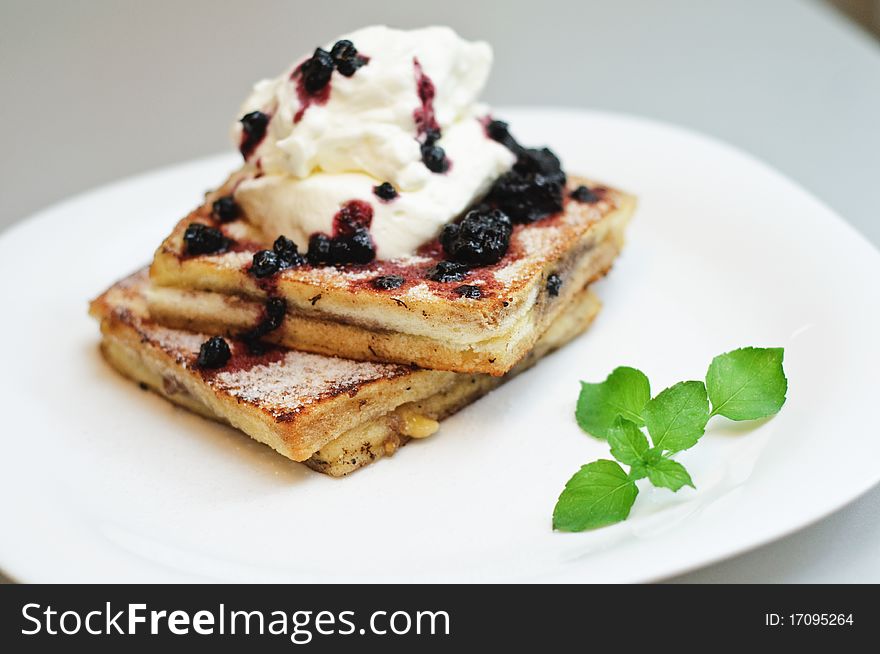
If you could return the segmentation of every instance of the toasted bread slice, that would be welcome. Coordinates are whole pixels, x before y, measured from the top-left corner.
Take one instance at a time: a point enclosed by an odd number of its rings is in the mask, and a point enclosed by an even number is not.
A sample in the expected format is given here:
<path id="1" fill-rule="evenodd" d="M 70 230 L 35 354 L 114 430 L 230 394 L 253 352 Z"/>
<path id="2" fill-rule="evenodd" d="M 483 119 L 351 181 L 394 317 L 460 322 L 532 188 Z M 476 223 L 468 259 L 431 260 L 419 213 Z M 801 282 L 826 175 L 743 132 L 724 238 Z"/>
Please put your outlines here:
<path id="1" fill-rule="evenodd" d="M 502 375 L 520 360 L 564 307 L 583 287 L 609 270 L 622 245 L 625 227 L 635 208 L 634 196 L 578 178 L 569 179 L 570 189 L 589 183 L 596 201 L 582 204 L 566 196 L 565 211 L 533 224 L 515 226 L 508 254 L 497 264 L 473 269 L 462 281 L 441 283 L 426 279 L 426 272 L 444 258 L 438 241 L 425 245 L 416 256 L 342 267 L 306 265 L 288 269 L 262 281 L 249 273 L 254 251 L 269 248 L 277 234 L 263 234 L 245 217 L 219 226 L 209 212 L 213 200 L 231 192 L 244 173 L 237 173 L 215 192 L 208 195 L 205 203 L 180 222 L 156 252 L 151 268 L 152 287 L 147 297 L 151 315 L 168 326 L 231 335 L 254 326 L 260 319 L 263 304 L 272 296 L 285 300 L 288 314 L 281 327 L 265 338 L 290 348 L 365 361 L 390 361 L 437 370 Z M 183 233 L 193 221 L 216 226 L 234 243 L 228 252 L 216 255 L 189 256 L 184 252 Z M 393 274 L 404 278 L 404 285 L 392 290 L 377 290 L 371 283 L 376 277 Z M 463 284 L 480 288 L 479 299 L 464 298 L 455 290 Z M 562 286 L 551 291 L 546 287 L 549 275 L 557 275 Z"/>
<path id="2" fill-rule="evenodd" d="M 220 371 L 201 371 L 195 363 L 200 345 L 208 336 L 166 327 L 150 320 L 144 294 L 150 283 L 144 270 L 120 282 L 91 303 L 90 313 L 101 322 L 103 355 L 118 371 L 178 404 L 204 416 L 226 422 L 286 456 L 332 476 L 342 476 L 396 450 L 411 438 L 428 436 L 438 428 L 438 421 L 467 405 L 584 330 L 600 308 L 597 298 L 587 289 L 581 289 L 533 349 L 509 374 L 501 378 L 483 374 L 472 375 L 418 369 L 403 365 L 353 361 L 281 348 L 270 349 L 258 356 L 250 355 L 243 343 L 232 341 L 232 360 Z"/>

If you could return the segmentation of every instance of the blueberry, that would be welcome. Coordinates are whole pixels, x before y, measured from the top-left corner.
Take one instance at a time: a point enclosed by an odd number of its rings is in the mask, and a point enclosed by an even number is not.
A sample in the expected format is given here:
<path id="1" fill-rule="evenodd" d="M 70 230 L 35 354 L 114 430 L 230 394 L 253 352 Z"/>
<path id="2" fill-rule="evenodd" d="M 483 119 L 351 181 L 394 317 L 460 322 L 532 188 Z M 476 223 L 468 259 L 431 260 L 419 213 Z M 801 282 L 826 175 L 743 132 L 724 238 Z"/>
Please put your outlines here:
<path id="1" fill-rule="evenodd" d="M 425 142 L 421 147 L 422 160 L 424 164 L 431 172 L 438 173 L 443 173 L 447 171 L 449 167 L 449 162 L 442 147 Z"/>
<path id="2" fill-rule="evenodd" d="M 487 197 L 487 201 L 507 213 L 515 223 L 530 223 L 562 210 L 563 206 L 563 193 L 566 176 L 556 155 L 547 148 L 535 149 L 519 148 L 517 161 L 511 170 L 496 181 Z"/>
<path id="3" fill-rule="evenodd" d="M 288 268 L 303 265 L 307 260 L 298 251 L 298 247 L 296 243 L 282 235 L 277 238 L 273 245 L 273 251 L 277 256 L 282 268 Z"/>
<path id="4" fill-rule="evenodd" d="M 223 196 L 212 203 L 212 214 L 215 219 L 221 222 L 228 222 L 234 220 L 239 217 L 240 213 L 239 208 L 232 196 Z"/>
<path id="5" fill-rule="evenodd" d="M 296 243 L 282 235 L 275 240 L 272 250 L 260 250 L 253 255 L 253 261 L 249 272 L 258 278 L 268 277 L 288 268 L 305 264 L 306 260 L 298 251 Z"/>
<path id="6" fill-rule="evenodd" d="M 264 278 L 276 274 L 281 268 L 281 263 L 276 253 L 269 250 L 262 250 L 254 253 L 250 273 L 259 278 Z"/>
<path id="7" fill-rule="evenodd" d="M 439 128 L 433 127 L 427 127 L 424 132 L 424 138 L 423 143 L 428 146 L 432 146 L 438 141 L 440 140 L 442 134 Z"/>
<path id="8" fill-rule="evenodd" d="M 496 191 L 493 196 L 497 206 L 510 216 L 513 221 L 520 223 L 532 223 L 562 210 L 562 187 L 559 183 L 550 181 L 539 174 L 530 180 L 523 181 L 514 177 L 496 187 Z"/>
<path id="9" fill-rule="evenodd" d="M 490 138 L 502 144 L 515 154 L 519 154 L 523 149 L 510 133 L 508 123 L 498 120 L 492 120 L 486 126 L 487 133 Z"/>
<path id="10" fill-rule="evenodd" d="M 512 232 L 512 222 L 505 213 L 497 209 L 483 211 L 475 209 L 467 213 L 464 219 L 459 222 L 446 225 L 441 234 L 440 241 L 448 257 L 455 261 L 472 265 L 486 265 L 498 262 L 507 252 Z"/>
<path id="11" fill-rule="evenodd" d="M 322 265 L 331 263 L 330 258 L 331 242 L 331 238 L 325 234 L 321 233 L 315 233 L 310 237 L 307 255 L 308 261 L 314 265 Z"/>
<path id="12" fill-rule="evenodd" d="M 374 194 L 381 199 L 387 201 L 391 201 L 398 197 L 398 193 L 394 186 L 388 182 L 384 182 L 381 184 L 373 187 Z"/>
<path id="13" fill-rule="evenodd" d="M 342 39 L 336 42 L 332 47 L 330 51 L 330 54 L 334 61 L 351 59 L 357 57 L 358 53 L 353 43 L 349 40 Z"/>
<path id="14" fill-rule="evenodd" d="M 345 77 L 351 77 L 356 71 L 359 68 L 367 63 L 367 59 L 359 54 L 352 42 L 347 40 L 340 40 L 335 43 L 331 50 L 330 54 L 335 64 L 338 71 Z"/>
<path id="15" fill-rule="evenodd" d="M 243 131 L 243 136 L 240 148 L 242 155 L 247 158 L 262 140 L 265 135 L 270 118 L 268 115 L 260 111 L 254 111 L 247 114 L 240 119 Z"/>
<path id="16" fill-rule="evenodd" d="M 197 360 L 198 367 L 209 369 L 219 368 L 225 366 L 231 357 L 231 352 L 228 343 L 221 337 L 215 336 L 201 344 Z"/>
<path id="17" fill-rule="evenodd" d="M 341 264 L 348 263 L 353 256 L 351 249 L 351 240 L 347 238 L 340 238 L 332 238 L 330 242 L 330 255 L 328 264 Z"/>
<path id="18" fill-rule="evenodd" d="M 339 73 L 346 77 L 350 77 L 362 66 L 367 62 L 363 57 L 357 57 L 350 60 L 337 61 L 336 66 Z"/>
<path id="19" fill-rule="evenodd" d="M 516 223 L 531 223 L 563 209 L 563 190 L 565 182 L 565 175 L 562 171 L 557 158 L 547 149 L 541 150 L 525 150 L 511 170 L 496 181 L 487 197 L 489 202 L 503 211 Z"/>
<path id="20" fill-rule="evenodd" d="M 330 264 L 346 264 L 350 263 L 363 264 L 370 263 L 375 257 L 375 249 L 369 231 L 362 227 L 356 227 L 350 236 L 333 238 L 330 242 Z"/>
<path id="21" fill-rule="evenodd" d="M 585 203 L 593 203 L 599 200 L 599 197 L 594 193 L 585 185 L 581 185 L 571 192 L 570 197 L 578 202 Z"/>
<path id="22" fill-rule="evenodd" d="M 264 308 L 264 315 L 258 324 L 253 328 L 241 334 L 240 337 L 247 345 L 250 352 L 255 355 L 262 354 L 265 350 L 265 345 L 260 343 L 260 339 L 264 336 L 280 327 L 286 314 L 287 306 L 286 302 L 283 298 L 273 297 L 268 300 Z"/>
<path id="23" fill-rule="evenodd" d="M 401 287 L 405 281 L 403 277 L 398 275 L 386 275 L 374 278 L 371 283 L 373 287 L 379 290 L 392 290 Z"/>
<path id="24" fill-rule="evenodd" d="M 443 283 L 450 282 L 462 281 L 470 271 L 468 265 L 453 261 L 440 261 L 433 267 L 426 271 L 426 277 L 431 280 Z"/>
<path id="25" fill-rule="evenodd" d="M 483 296 L 480 288 L 476 286 L 470 285 L 462 285 L 453 290 L 460 296 L 464 298 L 473 299 L 479 299 Z"/>
<path id="26" fill-rule="evenodd" d="M 365 264 L 375 260 L 375 246 L 369 231 L 365 228 L 359 228 L 351 238 L 352 260 L 353 263 Z"/>
<path id="27" fill-rule="evenodd" d="M 264 133 L 269 121 L 269 116 L 263 112 L 259 111 L 254 111 L 245 115 L 240 119 L 244 132 L 249 135 L 258 135 L 261 137 Z"/>
<path id="28" fill-rule="evenodd" d="M 219 230 L 200 223 L 192 223 L 186 228 L 183 238 L 187 254 L 193 255 L 210 254 L 223 252 L 229 247 L 230 241 Z"/>
<path id="29" fill-rule="evenodd" d="M 522 149 L 514 166 L 514 170 L 526 175 L 541 175 L 551 181 L 557 182 L 564 185 L 566 178 L 565 174 L 562 170 L 560 161 L 552 151 L 547 148 L 539 149 Z"/>
<path id="30" fill-rule="evenodd" d="M 503 142 L 511 138 L 509 130 L 509 125 L 507 122 L 493 119 L 486 124 L 486 131 L 489 137 L 498 142 Z"/>
<path id="31" fill-rule="evenodd" d="M 310 264 L 317 265 L 367 264 L 375 258 L 375 246 L 369 231 L 366 227 L 355 222 L 346 223 L 346 233 L 342 235 L 332 238 L 322 232 L 311 235 L 307 257 Z"/>
<path id="32" fill-rule="evenodd" d="M 329 83 L 334 67 L 334 61 L 330 54 L 321 48 L 317 48 L 312 57 L 301 64 L 300 70 L 303 80 L 305 90 L 310 94 L 314 94 L 321 90 Z"/>
<path id="33" fill-rule="evenodd" d="M 273 242 L 273 249 L 277 254 L 281 254 L 285 252 L 291 252 L 298 253 L 298 247 L 294 241 L 282 235 L 281 235 Z"/>
<path id="34" fill-rule="evenodd" d="M 287 307 L 286 302 L 283 298 L 275 297 L 268 300 L 265 309 L 266 315 L 265 319 L 261 322 L 260 327 L 265 333 L 278 329 L 281 325 L 286 314 Z"/>
<path id="35" fill-rule="evenodd" d="M 547 279 L 546 286 L 547 291 L 550 296 L 554 297 L 558 296 L 560 290 L 562 285 L 562 280 L 560 276 L 554 273 L 549 275 Z"/>

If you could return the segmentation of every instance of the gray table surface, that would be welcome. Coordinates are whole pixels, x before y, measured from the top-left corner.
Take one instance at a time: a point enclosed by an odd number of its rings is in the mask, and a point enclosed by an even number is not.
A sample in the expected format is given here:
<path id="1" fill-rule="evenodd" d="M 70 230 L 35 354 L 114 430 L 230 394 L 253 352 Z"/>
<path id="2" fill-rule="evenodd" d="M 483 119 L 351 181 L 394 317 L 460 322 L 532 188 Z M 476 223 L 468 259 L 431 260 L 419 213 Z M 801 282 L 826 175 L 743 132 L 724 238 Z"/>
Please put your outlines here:
<path id="1" fill-rule="evenodd" d="M 0 121 L 6 126 L 0 172 L 0 229 L 66 196 L 130 174 L 226 149 L 229 126 L 254 77 L 274 75 L 308 47 L 362 25 L 384 22 L 402 27 L 438 23 L 451 25 L 466 37 L 488 39 L 495 48 L 496 66 L 485 98 L 494 104 L 553 105 L 596 108 L 650 116 L 696 129 L 733 143 L 773 165 L 821 198 L 876 245 L 880 242 L 880 53 L 876 41 L 818 2 L 790 0 L 692 0 L 593 2 L 566 0 L 475 2 L 471 0 L 428 2 L 378 0 L 322 2 L 97 1 L 79 3 L 8 0 L 0 5 Z M 789 537 L 730 560 L 673 579 L 682 582 L 880 582 L 880 488 L 876 488 L 838 513 Z"/>

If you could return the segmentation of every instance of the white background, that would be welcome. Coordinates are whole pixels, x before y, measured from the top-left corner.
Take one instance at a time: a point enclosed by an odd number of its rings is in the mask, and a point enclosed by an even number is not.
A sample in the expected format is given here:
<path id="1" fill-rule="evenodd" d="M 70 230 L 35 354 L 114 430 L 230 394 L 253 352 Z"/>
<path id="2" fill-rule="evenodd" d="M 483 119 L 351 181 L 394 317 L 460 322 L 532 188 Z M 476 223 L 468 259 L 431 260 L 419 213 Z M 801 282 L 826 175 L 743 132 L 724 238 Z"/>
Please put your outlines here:
<path id="1" fill-rule="evenodd" d="M 0 119 L 4 128 L 0 164 L 0 229 L 65 196 L 119 177 L 229 148 L 228 129 L 254 79 L 276 75 L 301 53 L 356 27 L 379 22 L 407 28 L 432 23 L 450 24 L 466 37 L 487 39 L 495 47 L 496 65 L 485 98 L 494 104 L 557 105 L 606 109 L 654 117 L 718 136 L 766 160 L 833 207 L 877 245 L 880 241 L 880 50 L 872 39 L 820 4 L 794 1 L 643 1 L 591 2 L 572 0 L 511 1 L 435 0 L 184 2 L 179 0 L 58 2 L 5 0 L 0 7 Z M 690 582 L 880 581 L 880 489 L 876 489 L 843 511 L 795 535 L 751 553 L 677 579 Z"/>

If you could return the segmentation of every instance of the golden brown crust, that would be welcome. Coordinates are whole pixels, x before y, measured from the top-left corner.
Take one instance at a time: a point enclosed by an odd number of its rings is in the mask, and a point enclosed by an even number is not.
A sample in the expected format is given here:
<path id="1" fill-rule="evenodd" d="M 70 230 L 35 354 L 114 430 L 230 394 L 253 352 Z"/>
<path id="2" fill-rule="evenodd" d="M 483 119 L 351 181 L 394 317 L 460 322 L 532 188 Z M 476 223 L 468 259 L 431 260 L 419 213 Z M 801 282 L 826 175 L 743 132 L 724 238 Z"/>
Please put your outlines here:
<path id="1" fill-rule="evenodd" d="M 91 304 L 91 314 L 100 320 L 103 334 L 136 351 L 148 367 L 167 370 L 163 385 L 184 390 L 233 424 L 292 459 L 302 461 L 341 433 L 362 422 L 387 413 L 392 400 L 394 406 L 421 398 L 452 382 L 454 375 L 440 371 L 418 370 L 395 364 L 362 363 L 290 350 L 270 350 L 264 357 L 248 359 L 246 367 L 212 373 L 198 369 L 195 362 L 200 345 L 209 337 L 204 334 L 184 332 L 156 324 L 147 315 L 143 292 L 148 280 L 145 274 L 138 274 L 117 284 Z M 243 343 L 233 343 L 234 354 L 246 347 Z"/>
<path id="2" fill-rule="evenodd" d="M 226 376 L 200 371 L 193 363 L 199 344 L 208 337 L 160 326 L 147 319 L 143 292 L 148 282 L 143 272 L 118 283 L 91 304 L 91 314 L 100 320 L 103 334 L 102 353 L 116 369 L 176 403 L 205 416 L 227 422 L 292 459 L 333 476 L 340 476 L 393 452 L 409 439 L 400 416 L 411 413 L 436 421 L 462 408 L 585 329 L 598 310 L 598 302 L 588 290 L 582 291 L 534 349 L 508 376 L 467 375 L 421 370 L 390 364 L 360 363 L 287 350 L 283 359 L 275 355 L 269 363 L 251 361 L 252 368 L 227 371 Z M 311 374 L 303 377 L 303 367 L 311 366 Z"/>
<path id="3" fill-rule="evenodd" d="M 177 327 L 222 333 L 251 328 L 259 313 L 258 305 L 270 295 L 285 298 L 289 313 L 282 328 L 266 338 L 287 346 L 324 354 L 334 354 L 365 361 L 391 361 L 439 370 L 500 375 L 515 365 L 578 290 L 607 271 L 622 246 L 624 229 L 635 207 L 635 199 L 624 192 L 593 184 L 600 201 L 586 205 L 569 200 L 563 213 L 531 225 L 516 225 L 509 254 L 496 265 L 478 269 L 462 282 L 441 284 L 424 280 L 424 271 L 442 257 L 436 245 L 425 248 L 420 256 L 342 268 L 305 266 L 282 271 L 269 282 L 257 280 L 247 272 L 254 249 L 270 247 L 252 225 L 242 220 L 221 227 L 238 245 L 239 250 L 216 256 L 186 257 L 182 252 L 182 234 L 189 222 L 208 221 L 207 202 L 180 223 L 155 254 L 150 274 L 157 291 L 150 294 L 150 311 L 158 320 Z M 384 274 L 399 274 L 407 280 L 402 288 L 378 292 L 369 281 Z M 478 300 L 457 297 L 453 289 L 462 284 L 479 285 L 483 296 Z M 553 298 L 544 289 L 549 274 L 561 275 L 563 282 L 559 297 Z M 229 297 L 224 311 L 206 311 L 202 300 L 216 308 L 219 303 L 203 292 Z M 569 182 L 572 188 L 587 181 L 573 177 Z"/>
<path id="4" fill-rule="evenodd" d="M 396 361 L 437 370 L 502 375 L 519 361 L 580 288 L 598 279 L 607 272 L 617 252 L 617 248 L 608 242 L 595 247 L 594 257 L 577 268 L 566 270 L 564 262 L 557 270 L 565 270 L 568 287 L 561 290 L 560 297 L 551 298 L 545 293 L 540 294 L 522 321 L 490 338 L 466 346 L 438 338 L 392 331 L 369 325 L 330 320 L 324 315 L 288 314 L 279 328 L 267 335 L 266 340 L 286 346 L 327 355 L 337 355 L 362 361 Z M 159 322 L 177 328 L 229 335 L 244 332 L 258 322 L 262 309 L 262 303 L 224 294 L 157 287 L 148 292 L 150 313 Z"/>

